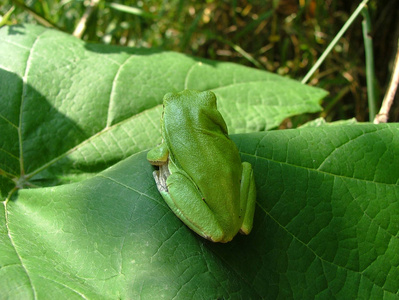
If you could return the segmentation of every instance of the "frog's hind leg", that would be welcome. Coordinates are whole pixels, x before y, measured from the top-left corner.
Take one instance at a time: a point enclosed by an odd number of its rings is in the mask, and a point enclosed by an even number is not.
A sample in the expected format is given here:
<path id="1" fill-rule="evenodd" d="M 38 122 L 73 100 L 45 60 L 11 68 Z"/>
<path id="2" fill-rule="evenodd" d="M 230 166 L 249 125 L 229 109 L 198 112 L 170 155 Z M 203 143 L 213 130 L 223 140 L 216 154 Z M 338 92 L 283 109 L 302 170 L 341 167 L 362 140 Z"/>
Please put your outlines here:
<path id="1" fill-rule="evenodd" d="M 220 242 L 223 238 L 223 231 L 214 215 L 202 197 L 200 192 L 188 176 L 179 172 L 175 172 L 169 176 L 167 180 L 168 192 L 161 192 L 164 199 L 175 214 L 190 228 L 198 234 L 214 242 Z"/>

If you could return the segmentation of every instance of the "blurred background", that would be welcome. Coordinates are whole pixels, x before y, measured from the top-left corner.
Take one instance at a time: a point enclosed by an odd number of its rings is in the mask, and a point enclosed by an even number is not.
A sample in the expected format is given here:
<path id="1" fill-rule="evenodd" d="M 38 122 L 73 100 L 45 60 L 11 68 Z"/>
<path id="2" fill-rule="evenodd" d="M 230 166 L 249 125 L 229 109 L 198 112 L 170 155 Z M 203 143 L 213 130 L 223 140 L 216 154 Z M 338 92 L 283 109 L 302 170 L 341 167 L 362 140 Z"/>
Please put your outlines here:
<path id="1" fill-rule="evenodd" d="M 7 0 L 0 6 L 1 26 L 24 23 L 34 23 L 56 28 L 90 42 L 137 47 L 153 47 L 221 61 L 228 61 L 268 71 L 299 80 L 304 77 L 357 7 L 361 1 L 329 0 L 324 1 L 318 0 L 220 1 L 144 0 L 140 1 L 94 0 L 35 0 L 29 1 Z M 327 121 L 331 121 L 355 118 L 359 121 L 369 121 L 369 107 L 367 94 L 364 40 L 362 30 L 363 16 L 359 15 L 333 49 L 324 62 L 307 83 L 325 89 L 331 93 L 321 103 L 324 109 L 322 113 L 291 118 L 285 121 L 281 128 L 295 127 L 317 117 L 324 117 Z M 369 0 L 368 7 L 372 27 L 370 34 L 372 38 L 376 85 L 376 110 L 378 111 L 389 82 L 398 45 L 399 31 L 399 0 Z M 391 109 L 389 122 L 399 122 L 399 101 L 397 96 Z"/>

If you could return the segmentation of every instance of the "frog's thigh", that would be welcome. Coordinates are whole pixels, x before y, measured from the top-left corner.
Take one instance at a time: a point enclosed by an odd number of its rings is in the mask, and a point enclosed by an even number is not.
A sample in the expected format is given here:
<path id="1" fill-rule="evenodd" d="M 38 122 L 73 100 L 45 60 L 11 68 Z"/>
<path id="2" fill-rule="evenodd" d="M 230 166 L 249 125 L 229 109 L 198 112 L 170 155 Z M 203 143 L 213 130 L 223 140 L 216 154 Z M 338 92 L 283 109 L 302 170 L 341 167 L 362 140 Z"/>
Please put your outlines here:
<path id="1" fill-rule="evenodd" d="M 240 195 L 241 207 L 242 211 L 245 211 L 243 222 L 241 227 L 240 232 L 244 234 L 249 234 L 252 229 L 254 213 L 255 209 L 256 201 L 256 190 L 254 177 L 253 170 L 251 164 L 243 161 L 242 165 L 243 169 L 242 174 Z"/>
<path id="2" fill-rule="evenodd" d="M 169 193 L 162 193 L 164 199 L 175 214 L 189 227 L 194 231 L 203 237 L 211 240 L 215 242 L 220 241 L 223 237 L 223 232 L 219 225 L 219 224 L 213 213 L 209 208 L 202 198 L 200 193 L 192 181 L 183 174 L 176 172 L 168 177 L 167 181 Z"/>

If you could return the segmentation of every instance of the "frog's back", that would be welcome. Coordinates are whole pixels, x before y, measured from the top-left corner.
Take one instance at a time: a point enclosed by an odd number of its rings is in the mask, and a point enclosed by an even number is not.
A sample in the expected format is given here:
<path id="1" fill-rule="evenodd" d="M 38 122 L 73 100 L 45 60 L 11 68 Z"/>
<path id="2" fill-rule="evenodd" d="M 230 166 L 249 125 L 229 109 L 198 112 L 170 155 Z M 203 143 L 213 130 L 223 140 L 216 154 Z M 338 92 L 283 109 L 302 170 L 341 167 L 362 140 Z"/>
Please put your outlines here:
<path id="1" fill-rule="evenodd" d="M 228 136 L 227 127 L 221 115 L 217 109 L 215 95 L 211 92 L 186 91 L 165 96 L 165 102 L 164 129 L 168 137 L 168 147 L 170 151 L 171 159 L 193 179 L 201 190 L 208 191 L 203 196 L 211 208 L 214 201 L 207 201 L 207 198 L 217 199 L 218 203 L 215 207 L 215 213 L 224 206 L 220 202 L 232 202 L 237 205 L 228 205 L 224 207 L 232 207 L 230 214 L 232 218 L 239 214 L 239 206 L 240 184 L 242 167 L 237 147 Z M 226 210 L 220 213 L 226 215 Z"/>
<path id="2" fill-rule="evenodd" d="M 200 168 L 205 167 L 209 168 L 213 163 L 219 168 L 221 163 L 233 163 L 240 160 L 237 148 L 228 136 L 227 126 L 223 118 L 217 108 L 215 95 L 211 92 L 202 92 L 186 90 L 180 93 L 166 95 L 164 102 L 165 107 L 164 124 L 164 129 L 168 137 L 167 143 L 176 163 L 182 164 L 183 168 L 190 167 L 185 164 L 198 164 Z M 217 160 L 212 159 L 217 156 Z M 190 155 L 186 154 L 190 151 Z"/>

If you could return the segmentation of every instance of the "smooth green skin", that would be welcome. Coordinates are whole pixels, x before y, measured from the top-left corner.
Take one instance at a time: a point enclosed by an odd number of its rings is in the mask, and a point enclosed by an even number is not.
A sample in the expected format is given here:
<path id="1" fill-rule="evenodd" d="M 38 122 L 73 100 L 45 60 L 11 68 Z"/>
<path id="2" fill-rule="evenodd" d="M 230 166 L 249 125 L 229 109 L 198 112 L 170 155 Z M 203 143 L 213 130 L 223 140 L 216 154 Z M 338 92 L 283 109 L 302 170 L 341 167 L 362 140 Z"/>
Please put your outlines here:
<path id="1" fill-rule="evenodd" d="M 166 202 L 175 214 L 191 229 L 203 237 L 215 242 L 229 242 L 239 231 L 244 234 L 249 234 L 252 228 L 256 197 L 255 183 L 251 164 L 246 162 L 242 163 L 236 145 L 229 139 L 226 125 L 216 106 L 216 96 L 211 92 L 201 92 L 190 90 L 185 90 L 179 93 L 171 93 L 164 95 L 164 109 L 161 121 L 161 127 L 163 142 L 148 152 L 147 158 L 151 164 L 159 166 L 159 171 L 154 171 L 154 176 L 158 189 Z"/>

